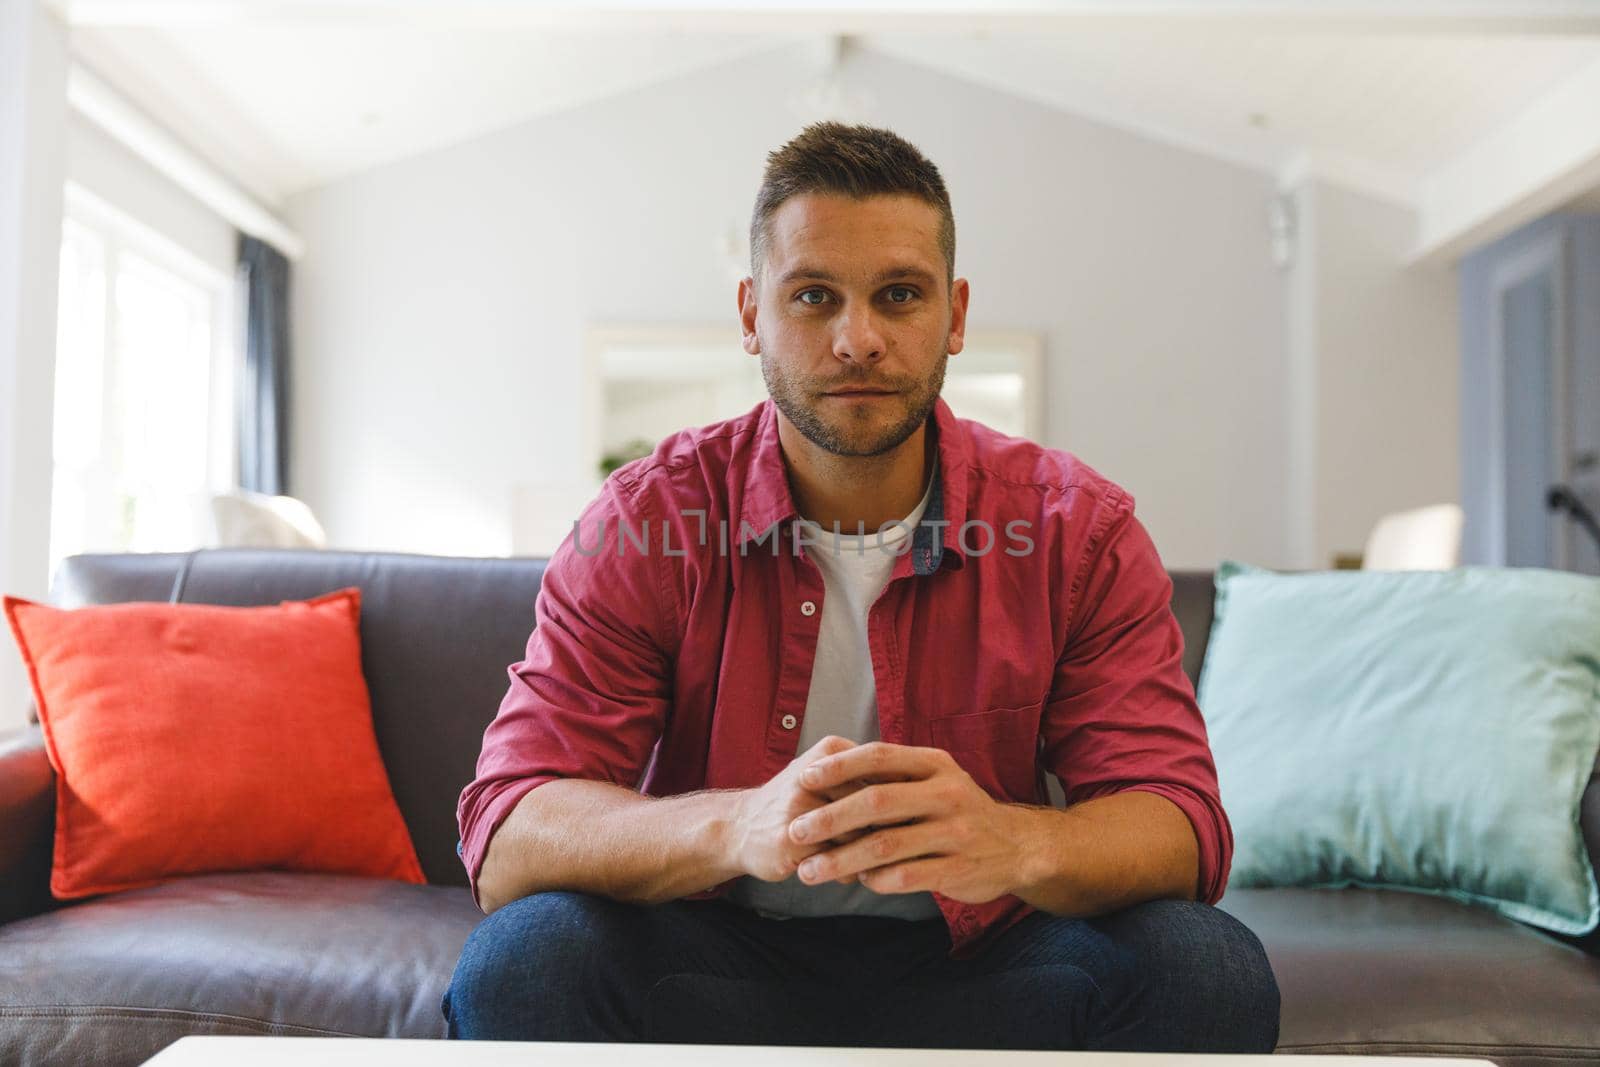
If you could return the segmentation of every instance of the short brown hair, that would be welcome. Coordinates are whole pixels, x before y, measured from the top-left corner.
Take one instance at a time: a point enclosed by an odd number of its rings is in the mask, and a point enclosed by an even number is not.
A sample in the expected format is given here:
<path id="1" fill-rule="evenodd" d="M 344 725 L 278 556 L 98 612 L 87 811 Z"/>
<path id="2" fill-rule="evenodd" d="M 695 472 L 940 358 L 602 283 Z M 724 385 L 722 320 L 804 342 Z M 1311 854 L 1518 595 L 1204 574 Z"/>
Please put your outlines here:
<path id="1" fill-rule="evenodd" d="M 769 236 L 768 223 L 780 205 L 792 197 L 808 193 L 828 193 L 856 198 L 898 194 L 914 196 L 941 212 L 938 242 L 946 263 L 948 283 L 954 280 L 955 226 L 949 196 L 938 168 L 913 145 L 890 130 L 862 125 L 848 125 L 832 121 L 812 124 L 783 146 L 769 154 L 766 170 L 757 194 L 750 233 L 752 275 L 759 278 Z"/>

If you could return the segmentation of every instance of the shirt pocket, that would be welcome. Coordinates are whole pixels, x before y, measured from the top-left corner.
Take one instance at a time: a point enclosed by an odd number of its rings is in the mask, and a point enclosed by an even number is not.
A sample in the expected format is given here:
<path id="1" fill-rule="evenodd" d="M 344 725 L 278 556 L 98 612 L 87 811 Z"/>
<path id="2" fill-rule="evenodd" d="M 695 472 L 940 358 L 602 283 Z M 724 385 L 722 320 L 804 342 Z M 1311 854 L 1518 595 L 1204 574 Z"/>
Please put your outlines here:
<path id="1" fill-rule="evenodd" d="M 948 752 L 965 771 L 990 795 L 1000 800 L 1027 803 L 1036 803 L 1041 780 L 1038 759 L 1039 723 L 1043 702 L 1028 705 L 936 715 L 927 721 L 932 745 Z"/>

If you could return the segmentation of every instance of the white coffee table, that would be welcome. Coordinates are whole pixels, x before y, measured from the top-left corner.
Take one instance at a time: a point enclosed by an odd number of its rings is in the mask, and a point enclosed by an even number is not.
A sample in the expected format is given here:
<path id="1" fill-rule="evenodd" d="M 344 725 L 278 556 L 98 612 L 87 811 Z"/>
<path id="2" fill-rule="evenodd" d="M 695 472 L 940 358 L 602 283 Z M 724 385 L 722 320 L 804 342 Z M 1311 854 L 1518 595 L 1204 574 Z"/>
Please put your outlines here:
<path id="1" fill-rule="evenodd" d="M 193 1036 L 182 1038 L 145 1062 L 147 1067 L 265 1067 L 270 1064 L 297 1067 L 433 1067 L 461 1064 L 467 1067 L 655 1067 L 967 1067 L 972 1064 L 1003 1067 L 1239 1067 L 1268 1059 L 1264 1056 L 1140 1053 L 878 1049 L 709 1045 L 548 1043 L 544 1042 L 455 1042 L 391 1039 Z M 1293 1067 L 1495 1067 L 1490 1061 L 1477 1059 L 1305 1055 L 1292 1058 Z"/>

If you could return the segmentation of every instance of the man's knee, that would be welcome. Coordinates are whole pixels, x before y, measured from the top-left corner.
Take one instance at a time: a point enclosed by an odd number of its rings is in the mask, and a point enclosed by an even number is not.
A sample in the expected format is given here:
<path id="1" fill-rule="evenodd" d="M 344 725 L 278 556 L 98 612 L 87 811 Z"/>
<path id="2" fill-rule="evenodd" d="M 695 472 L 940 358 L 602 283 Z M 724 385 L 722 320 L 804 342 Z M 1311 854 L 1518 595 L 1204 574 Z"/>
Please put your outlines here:
<path id="1" fill-rule="evenodd" d="M 628 954 L 625 915 L 628 905 L 581 893 L 546 891 L 504 905 L 485 918 L 469 935 L 441 1004 L 450 1037 L 521 1039 L 560 1039 L 581 1026 L 597 987 L 605 981 L 605 970 L 622 964 Z"/>
<path id="2" fill-rule="evenodd" d="M 1135 991 L 1113 1031 L 1126 1040 L 1142 1033 L 1159 1041 L 1147 1051 L 1271 1052 L 1277 1044 L 1280 1010 L 1279 990 L 1268 959 L 1257 936 L 1235 917 L 1211 905 L 1190 901 L 1156 899 L 1095 920 L 1119 947 L 1133 974 L 1123 988 Z"/>

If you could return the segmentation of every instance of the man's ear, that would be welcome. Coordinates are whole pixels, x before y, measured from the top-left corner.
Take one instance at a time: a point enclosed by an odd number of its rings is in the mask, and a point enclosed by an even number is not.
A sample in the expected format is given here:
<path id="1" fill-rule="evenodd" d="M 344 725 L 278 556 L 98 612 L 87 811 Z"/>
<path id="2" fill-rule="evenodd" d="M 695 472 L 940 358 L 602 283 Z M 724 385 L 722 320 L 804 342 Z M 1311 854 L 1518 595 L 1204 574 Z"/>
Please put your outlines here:
<path id="1" fill-rule="evenodd" d="M 747 276 L 738 283 L 737 302 L 744 350 L 750 355 L 760 355 L 760 344 L 756 329 L 757 305 L 755 291 L 755 283 L 752 277 Z"/>
<path id="2" fill-rule="evenodd" d="M 948 353 L 952 355 L 960 353 L 964 346 L 964 337 L 968 305 L 970 297 L 970 288 L 967 278 L 958 278 L 952 283 L 950 331 L 948 342 Z"/>

